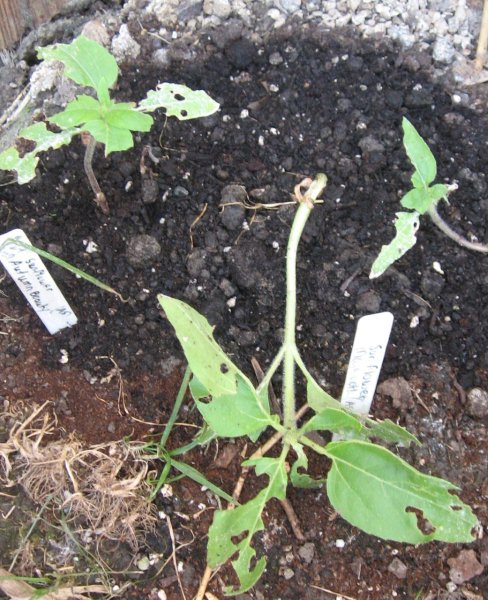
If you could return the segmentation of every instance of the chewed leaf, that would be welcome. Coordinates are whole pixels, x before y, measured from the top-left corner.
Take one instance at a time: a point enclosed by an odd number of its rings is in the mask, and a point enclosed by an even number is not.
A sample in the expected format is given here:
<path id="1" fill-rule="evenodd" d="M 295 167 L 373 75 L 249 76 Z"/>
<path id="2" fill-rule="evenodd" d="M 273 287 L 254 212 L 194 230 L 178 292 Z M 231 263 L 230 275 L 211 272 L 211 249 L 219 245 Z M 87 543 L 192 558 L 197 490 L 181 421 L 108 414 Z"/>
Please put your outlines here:
<path id="1" fill-rule="evenodd" d="M 258 399 L 256 392 L 245 380 L 237 375 L 237 393 L 213 397 L 210 402 L 195 401 L 196 405 L 206 422 L 217 435 L 223 437 L 238 437 L 260 431 L 275 420 L 262 406 Z"/>
<path id="2" fill-rule="evenodd" d="M 219 104 L 212 99 L 205 91 L 199 90 L 194 91 L 184 85 L 169 83 L 164 83 L 157 86 L 157 89 L 149 91 L 146 98 L 139 103 L 139 108 L 144 111 L 151 112 L 159 108 L 165 108 L 167 116 L 175 116 L 180 120 L 184 120 L 209 116 L 214 113 L 219 109 Z"/>
<path id="3" fill-rule="evenodd" d="M 403 141 L 406 152 L 415 169 L 415 173 L 412 177 L 412 184 L 417 188 L 427 187 L 434 181 L 437 171 L 436 162 L 434 157 L 428 146 L 411 123 L 404 117 L 402 121 L 402 125 L 404 133 Z"/>
<path id="4" fill-rule="evenodd" d="M 388 419 L 381 421 L 375 421 L 371 419 L 366 419 L 367 427 L 365 430 L 366 436 L 370 438 L 378 438 L 388 443 L 394 443 L 406 447 L 413 443 L 417 445 L 421 445 L 420 441 L 412 434 L 404 428 Z"/>
<path id="5" fill-rule="evenodd" d="M 51 148 L 57 149 L 63 145 L 69 144 L 73 136 L 79 133 L 79 129 L 73 128 L 62 131 L 58 133 L 54 133 L 48 130 L 45 123 L 41 122 L 32 125 L 20 131 L 19 136 L 36 143 L 35 149 L 21 157 L 16 148 L 12 147 L 7 149 L 0 154 L 0 169 L 7 170 L 16 170 L 18 177 L 18 183 L 22 185 L 35 178 L 35 169 L 39 160 L 37 156 L 40 152 L 45 151 Z"/>
<path id="6" fill-rule="evenodd" d="M 176 333 L 192 372 L 211 396 L 216 398 L 221 396 L 235 395 L 237 391 L 237 376 L 252 388 L 251 383 L 232 361 L 228 357 L 213 338 L 213 329 L 205 317 L 201 315 L 194 309 L 181 301 L 159 293 L 158 300 L 165 312 L 168 319 L 175 329 Z"/>
<path id="7" fill-rule="evenodd" d="M 36 175 L 35 170 L 39 159 L 35 153 L 29 153 L 22 157 L 21 158 L 15 147 L 9 147 L 0 154 L 0 169 L 10 171 L 17 171 L 17 182 L 22 185 L 32 180 Z"/>
<path id="8" fill-rule="evenodd" d="M 64 65 L 65 75 L 80 85 L 94 88 L 98 93 L 103 95 L 107 89 L 113 86 L 118 76 L 118 68 L 115 58 L 102 46 L 96 42 L 83 36 L 79 36 L 70 44 L 57 44 L 37 49 L 38 55 L 41 59 L 61 61 Z"/>
<path id="9" fill-rule="evenodd" d="M 334 462 L 327 479 L 327 490 L 330 501 L 336 511 L 353 525 L 372 535 L 385 539 L 415 544 L 436 540 L 454 543 L 469 542 L 474 539 L 472 531 L 477 524 L 477 520 L 470 508 L 449 491 L 457 487 L 445 480 L 422 474 L 385 448 L 364 441 L 343 441 L 330 443 L 326 448 L 326 454 Z"/>
<path id="10" fill-rule="evenodd" d="M 314 488 L 319 487 L 326 482 L 326 478 L 315 479 L 306 472 L 308 468 L 308 459 L 301 444 L 293 444 L 293 448 L 297 455 L 297 459 L 293 464 L 290 471 L 290 481 L 294 487 L 305 488 Z"/>
<path id="11" fill-rule="evenodd" d="M 257 475 L 267 474 L 269 478 L 268 486 L 250 501 L 232 510 L 216 511 L 213 522 L 209 530 L 207 557 L 209 567 L 213 569 L 223 564 L 233 556 L 237 554 L 237 558 L 231 562 L 239 579 L 239 588 L 226 588 L 225 595 L 234 595 L 241 594 L 253 587 L 262 574 L 266 566 L 266 560 L 263 556 L 256 561 L 256 552 L 251 544 L 255 533 L 264 529 L 262 514 L 267 502 L 272 498 L 284 499 L 286 494 L 287 476 L 284 462 L 284 458 L 262 458 L 244 463 L 248 466 L 255 465 Z M 244 535 L 238 543 L 233 540 Z"/>
<path id="12" fill-rule="evenodd" d="M 369 277 L 372 279 L 378 277 L 386 271 L 386 269 L 399 259 L 411 248 L 416 244 L 416 235 L 419 225 L 419 214 L 416 212 L 408 213 L 399 211 L 396 215 L 395 225 L 396 233 L 395 237 L 388 245 L 384 245 L 372 266 Z"/>

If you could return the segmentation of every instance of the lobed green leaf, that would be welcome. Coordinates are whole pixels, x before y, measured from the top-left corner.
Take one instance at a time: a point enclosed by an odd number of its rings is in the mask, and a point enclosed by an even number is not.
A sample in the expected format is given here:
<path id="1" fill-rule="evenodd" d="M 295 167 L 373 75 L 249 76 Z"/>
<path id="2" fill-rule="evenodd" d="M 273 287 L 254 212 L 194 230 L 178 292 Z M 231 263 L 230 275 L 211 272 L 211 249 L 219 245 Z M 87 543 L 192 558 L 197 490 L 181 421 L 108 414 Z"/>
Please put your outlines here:
<path id="1" fill-rule="evenodd" d="M 396 234 L 393 240 L 388 244 L 383 246 L 378 256 L 372 266 L 369 277 L 372 279 L 380 276 L 395 262 L 416 244 L 416 235 L 419 225 L 419 214 L 416 212 L 409 213 L 403 212 L 397 212 L 395 223 Z"/>
<path id="2" fill-rule="evenodd" d="M 180 120 L 184 120 L 205 117 L 215 113 L 219 108 L 219 104 L 212 99 L 205 91 L 199 90 L 194 91 L 184 85 L 169 83 L 164 83 L 157 86 L 157 89 L 149 91 L 146 98 L 139 102 L 139 108 L 144 111 L 151 112 L 159 108 L 164 108 L 167 116 L 174 116 Z"/>
<path id="3" fill-rule="evenodd" d="M 216 511 L 213 522 L 209 530 L 207 557 L 209 567 L 213 569 L 223 564 L 237 553 L 237 558 L 231 562 L 239 579 L 239 588 L 225 588 L 225 595 L 235 595 L 243 593 L 253 587 L 261 576 L 266 566 L 266 559 L 262 557 L 256 560 L 256 551 L 251 545 L 254 534 L 264 529 L 262 514 L 267 502 L 272 498 L 284 499 L 286 495 L 287 478 L 284 457 L 274 458 L 263 457 L 253 460 L 245 461 L 244 466 L 254 466 L 258 475 L 266 474 L 269 478 L 268 486 L 250 501 L 232 510 Z M 236 542 L 232 539 L 244 535 L 241 540 Z"/>
<path id="4" fill-rule="evenodd" d="M 80 85 L 94 88 L 99 96 L 104 96 L 117 80 L 118 74 L 118 67 L 114 57 L 102 46 L 96 42 L 84 36 L 79 36 L 70 44 L 57 44 L 37 49 L 38 57 L 45 60 L 57 60 L 63 63 L 65 75 Z"/>
<path id="5" fill-rule="evenodd" d="M 330 501 L 336 511 L 353 525 L 372 535 L 385 539 L 415 544 L 436 540 L 455 543 L 472 541 L 474 537 L 472 531 L 477 524 L 477 520 L 470 508 L 448 491 L 457 487 L 442 479 L 422 474 L 386 449 L 368 442 L 351 440 L 330 443 L 325 450 L 328 457 L 334 462 L 327 478 L 327 490 Z"/>
<path id="6" fill-rule="evenodd" d="M 425 214 L 433 204 L 435 205 L 442 198 L 448 196 L 448 187 L 444 184 L 436 184 L 430 187 L 422 189 L 415 188 L 411 190 L 402 198 L 401 203 L 405 208 L 413 209 L 420 214 Z"/>

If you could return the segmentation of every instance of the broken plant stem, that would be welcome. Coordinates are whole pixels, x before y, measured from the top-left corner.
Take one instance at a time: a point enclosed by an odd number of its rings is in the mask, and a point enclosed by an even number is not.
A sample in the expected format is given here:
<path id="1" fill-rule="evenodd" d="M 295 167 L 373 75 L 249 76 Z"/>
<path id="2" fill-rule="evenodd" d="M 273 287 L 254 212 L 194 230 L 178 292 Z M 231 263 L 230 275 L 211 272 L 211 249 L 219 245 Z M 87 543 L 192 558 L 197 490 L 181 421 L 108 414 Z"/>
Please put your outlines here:
<path id="1" fill-rule="evenodd" d="M 327 179 L 324 174 L 318 174 L 314 180 L 306 179 L 296 188 L 296 194 L 299 205 L 291 230 L 287 249 L 286 268 L 286 279 L 287 283 L 284 344 L 284 357 L 283 362 L 284 366 L 283 383 L 283 423 L 286 428 L 293 429 L 295 425 L 295 390 L 294 386 L 296 343 L 295 339 L 296 327 L 296 308 L 297 302 L 296 295 L 297 291 L 296 284 L 296 266 L 298 245 L 305 226 L 315 202 L 326 186 Z M 307 186 L 307 191 L 303 197 L 299 189 L 300 186 Z"/>
<path id="2" fill-rule="evenodd" d="M 105 215 L 109 214 L 109 208 L 105 196 L 100 187 L 93 170 L 92 162 L 97 142 L 92 135 L 88 135 L 88 144 L 87 142 L 84 158 L 84 169 L 95 197 L 95 201 Z"/>
<path id="3" fill-rule="evenodd" d="M 457 243 L 461 246 L 471 250 L 483 253 L 488 253 L 488 245 L 475 242 L 471 242 L 450 228 L 450 227 L 442 218 L 437 211 L 436 203 L 433 203 L 428 210 L 428 214 L 436 226 L 448 237 Z"/>

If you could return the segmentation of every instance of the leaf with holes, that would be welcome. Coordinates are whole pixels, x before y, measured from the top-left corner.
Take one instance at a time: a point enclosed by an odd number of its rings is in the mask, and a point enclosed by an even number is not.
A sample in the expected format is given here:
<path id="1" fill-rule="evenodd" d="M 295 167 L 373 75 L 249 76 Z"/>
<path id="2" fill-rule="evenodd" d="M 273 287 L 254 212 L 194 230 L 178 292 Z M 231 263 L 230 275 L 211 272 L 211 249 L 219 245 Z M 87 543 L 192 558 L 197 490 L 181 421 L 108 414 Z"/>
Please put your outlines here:
<path id="1" fill-rule="evenodd" d="M 213 338 L 213 329 L 205 317 L 200 314 L 194 309 L 184 302 L 159 293 L 158 300 L 165 312 L 168 319 L 175 329 L 179 341 L 182 347 L 191 370 L 202 386 L 207 390 L 209 395 L 216 398 L 227 395 L 235 395 L 237 391 L 237 381 L 238 377 L 252 388 L 252 384 L 248 379 L 229 358 Z"/>
<path id="2" fill-rule="evenodd" d="M 393 240 L 388 244 L 383 246 L 378 256 L 372 266 L 369 277 L 372 279 L 380 276 L 395 262 L 405 254 L 408 250 L 414 246 L 417 240 L 416 235 L 419 225 L 419 214 L 416 212 L 409 213 L 403 212 L 397 212 L 395 223 L 396 234 Z"/>
<path id="3" fill-rule="evenodd" d="M 149 91 L 146 98 L 139 103 L 139 108 L 144 111 L 151 112 L 159 108 L 165 108 L 167 117 L 174 116 L 181 120 L 193 119 L 208 116 L 216 112 L 219 108 L 219 104 L 212 99 L 207 93 L 201 90 L 192 90 L 185 85 L 168 83 L 163 83 L 158 86 L 156 90 Z"/>
<path id="4" fill-rule="evenodd" d="M 367 442 L 351 440 L 331 443 L 325 448 L 325 453 L 333 462 L 327 481 L 327 490 L 330 501 L 336 511 L 353 525 L 368 533 L 384 539 L 415 544 L 436 540 L 454 543 L 471 542 L 474 538 L 472 531 L 477 524 L 477 520 L 470 508 L 448 491 L 457 488 L 452 483 L 438 478 L 422 474 L 385 448 Z"/>
<path id="5" fill-rule="evenodd" d="M 41 152 L 52 148 L 56 149 L 64 145 L 69 144 L 73 136 L 79 133 L 80 129 L 70 128 L 58 133 L 54 133 L 48 130 L 45 123 L 41 122 L 32 125 L 20 131 L 19 137 L 35 142 L 36 144 L 35 149 L 21 157 L 15 147 L 8 148 L 0 154 L 0 169 L 17 171 L 18 184 L 24 184 L 33 179 L 36 174 L 35 170 L 39 160 L 37 155 Z"/>
<path id="6" fill-rule="evenodd" d="M 268 485 L 256 497 L 244 504 L 232 510 L 216 511 L 213 522 L 209 530 L 208 549 L 207 559 L 209 567 L 213 569 L 223 564 L 233 556 L 237 555 L 232 564 L 239 579 L 239 588 L 225 588 L 225 595 L 234 595 L 241 594 L 253 587 L 261 576 L 266 566 L 266 560 L 263 556 L 256 561 L 256 552 L 252 545 L 253 536 L 258 532 L 264 529 L 262 514 L 267 502 L 272 498 L 284 499 L 286 495 L 287 477 L 284 457 L 278 458 L 261 458 L 244 462 L 243 466 L 254 466 L 258 476 L 265 474 L 269 477 Z M 234 539 L 243 536 L 239 542 Z"/>

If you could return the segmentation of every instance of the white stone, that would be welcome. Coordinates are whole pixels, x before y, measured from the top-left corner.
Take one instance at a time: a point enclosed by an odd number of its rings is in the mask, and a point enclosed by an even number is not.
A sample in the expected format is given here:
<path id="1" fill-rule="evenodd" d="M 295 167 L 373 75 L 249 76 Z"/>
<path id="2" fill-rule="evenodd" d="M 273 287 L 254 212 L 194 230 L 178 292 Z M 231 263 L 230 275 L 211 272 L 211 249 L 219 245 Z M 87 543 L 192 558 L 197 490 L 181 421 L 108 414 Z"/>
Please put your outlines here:
<path id="1" fill-rule="evenodd" d="M 111 47 L 112 49 L 112 53 L 118 62 L 121 62 L 128 59 L 134 59 L 138 57 L 141 51 L 141 47 L 132 37 L 126 24 L 122 24 L 119 31 L 119 34 L 113 38 Z"/>
<path id="2" fill-rule="evenodd" d="M 432 55 L 434 60 L 446 64 L 452 63 L 456 55 L 456 52 L 454 46 L 448 38 L 441 37 L 436 40 L 433 45 L 433 51 Z"/>
<path id="3" fill-rule="evenodd" d="M 229 0 L 205 0 L 203 4 L 203 10 L 205 14 L 215 16 L 221 19 L 227 19 L 230 15 L 232 11 L 232 8 Z"/>

